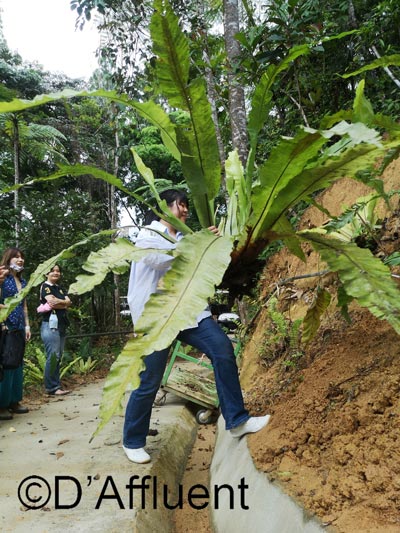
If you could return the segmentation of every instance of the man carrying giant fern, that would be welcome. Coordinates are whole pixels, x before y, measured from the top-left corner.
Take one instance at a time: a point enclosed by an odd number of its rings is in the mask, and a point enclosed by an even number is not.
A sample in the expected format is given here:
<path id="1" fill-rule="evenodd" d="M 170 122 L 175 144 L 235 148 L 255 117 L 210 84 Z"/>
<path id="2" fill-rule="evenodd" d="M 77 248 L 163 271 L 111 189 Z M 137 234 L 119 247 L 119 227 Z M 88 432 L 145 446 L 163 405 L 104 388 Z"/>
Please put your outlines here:
<path id="1" fill-rule="evenodd" d="M 250 417 L 244 405 L 235 358 L 231 341 L 211 316 L 210 310 L 206 309 L 196 318 L 196 323 L 179 332 L 178 339 L 201 350 L 209 357 L 213 365 L 217 390 L 222 414 L 225 420 L 226 428 L 236 438 L 258 431 L 268 423 L 270 416 Z M 149 355 L 145 359 L 145 369 L 140 376 L 140 386 L 132 392 L 126 410 L 123 437 L 123 448 L 129 460 L 136 463 L 146 463 L 152 460 L 144 448 L 149 428 L 152 406 L 163 376 L 167 361 L 169 350 L 168 346 Z M 134 324 L 139 318 L 151 294 L 156 293 L 160 281 L 169 269 L 174 259 L 162 253 L 153 252 L 139 262 L 132 265 L 128 293 L 128 299 Z M 136 243 L 137 247 L 165 250 L 175 248 L 175 242 L 180 240 L 183 236 L 170 222 L 158 219 L 140 231 Z M 185 193 L 175 190 L 167 190 L 159 196 L 165 200 L 172 214 L 184 223 L 188 215 L 188 201 Z M 210 232 L 218 234 L 217 228 L 209 227 Z"/>

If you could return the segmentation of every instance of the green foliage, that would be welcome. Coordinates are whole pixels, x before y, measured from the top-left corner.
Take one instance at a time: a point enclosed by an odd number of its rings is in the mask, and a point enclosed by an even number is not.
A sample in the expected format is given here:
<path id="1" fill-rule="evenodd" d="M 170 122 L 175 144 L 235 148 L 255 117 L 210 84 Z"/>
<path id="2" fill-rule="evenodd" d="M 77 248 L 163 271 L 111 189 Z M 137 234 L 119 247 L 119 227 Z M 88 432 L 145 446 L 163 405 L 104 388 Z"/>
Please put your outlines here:
<path id="1" fill-rule="evenodd" d="M 26 354 L 24 362 L 24 386 L 28 388 L 31 387 L 36 387 L 43 386 L 44 380 L 44 375 L 46 363 L 46 355 L 43 349 L 36 346 L 30 354 Z M 81 357 L 76 357 L 71 361 L 67 362 L 63 356 L 60 362 L 60 379 L 61 379 L 75 371 L 82 359 Z M 50 362 L 50 373 L 56 368 L 57 362 L 56 354 L 52 354 Z M 87 365 L 82 368 L 90 368 L 89 372 L 95 367 L 92 365 Z"/>
<path id="2" fill-rule="evenodd" d="M 358 198 L 357 202 L 337 217 L 333 217 L 328 223 L 324 224 L 324 228 L 332 237 L 349 242 L 356 242 L 361 247 L 367 247 L 375 250 L 378 236 L 378 231 L 381 227 L 377 223 L 378 220 L 375 211 L 376 203 L 379 197 L 373 193 L 365 197 Z"/>
<path id="3" fill-rule="evenodd" d="M 212 119 L 211 107 L 207 97 L 205 84 L 204 80 L 199 78 L 189 81 L 189 48 L 188 41 L 179 27 L 178 18 L 174 15 L 168 2 L 163 0 L 155 0 L 154 5 L 156 10 L 152 18 L 151 27 L 154 53 L 157 57 L 156 70 L 161 92 L 167 99 L 171 107 L 177 107 L 188 112 L 190 118 L 184 126 L 177 125 L 177 140 L 182 155 L 181 159 L 183 173 L 190 189 L 198 217 L 203 227 L 214 225 L 214 217 L 213 202 L 219 190 L 221 170 L 214 123 Z"/>
<path id="4" fill-rule="evenodd" d="M 343 286 L 344 285 L 339 285 L 337 290 L 338 304 L 337 304 L 340 309 L 342 315 L 348 323 L 351 323 L 351 320 L 348 309 L 349 302 L 350 304 L 353 299 L 353 297 L 348 295 L 345 290 Z"/>
<path id="5" fill-rule="evenodd" d="M 355 71 L 341 75 L 344 79 L 355 76 L 368 71 L 383 67 L 392 66 L 390 65 L 400 66 L 400 54 L 391 55 L 379 58 Z"/>
<path id="6" fill-rule="evenodd" d="M 384 259 L 384 262 L 386 265 L 394 267 L 395 266 L 399 266 L 400 264 L 400 252 L 394 252 Z"/>
<path id="7" fill-rule="evenodd" d="M 98 360 L 96 360 L 92 359 L 90 355 L 87 359 L 80 358 L 80 357 L 74 360 L 73 371 L 73 373 L 76 373 L 80 375 L 88 375 L 94 370 L 98 363 Z"/>
<path id="8" fill-rule="evenodd" d="M 262 344 L 259 348 L 259 354 L 264 363 L 269 365 L 282 356 L 283 362 L 283 366 L 287 368 L 295 366 L 297 361 L 303 354 L 300 344 L 300 329 L 303 321 L 300 319 L 292 321 L 284 316 L 278 309 L 278 299 L 274 296 L 269 299 L 267 306 L 267 313 L 268 327 L 265 331 L 263 338 Z"/>
<path id="9" fill-rule="evenodd" d="M 121 274 L 129 268 L 132 261 L 137 261 L 147 255 L 148 251 L 135 248 L 130 242 L 125 239 L 120 238 L 98 251 L 91 253 L 82 268 L 91 274 L 89 275 L 78 275 L 75 282 L 70 286 L 69 291 L 72 294 L 81 294 L 89 291 L 102 282 L 110 271 Z M 164 251 L 159 252 L 164 254 Z"/>
<path id="10" fill-rule="evenodd" d="M 369 309 L 371 313 L 381 319 L 386 319 L 399 334 L 400 332 L 400 315 L 398 289 L 391 277 L 389 268 L 378 259 L 372 255 L 368 249 L 362 249 L 351 243 L 346 243 L 324 235 L 323 230 L 299 231 L 299 237 L 308 240 L 333 272 L 337 272 L 347 294 L 357 300 L 360 305 Z"/>
<path id="11" fill-rule="evenodd" d="M 283 240 L 295 254 L 302 256 L 298 239 L 310 241 L 332 270 L 339 273 L 345 292 L 381 318 L 387 318 L 396 330 L 400 331 L 398 298 L 387 268 L 367 250 L 334 239 L 325 232 L 294 232 L 287 215 L 300 202 L 344 176 L 355 177 L 360 170 L 373 168 L 378 159 L 384 158 L 386 164 L 400 148 L 399 129 L 393 120 L 376 113 L 364 95 L 364 84 L 360 82 L 352 111 L 347 109 L 325 118 L 321 128 L 297 128 L 290 120 L 290 135 L 275 142 L 267 160 L 264 152 L 257 154 L 259 134 L 267 135 L 266 118 L 273 123 L 276 116 L 284 115 L 286 99 L 271 99 L 279 82 L 293 97 L 295 82 L 300 86 L 298 62 L 306 59 L 307 47 L 300 45 L 288 51 L 286 41 L 281 40 L 274 52 L 273 64 L 266 69 L 259 88 L 255 88 L 249 125 L 251 152 L 244 171 L 235 152 L 230 153 L 224 170 L 229 191 L 226 208 L 225 236 L 218 238 L 205 230 L 193 234 L 185 227 L 185 236 L 176 249 L 172 268 L 163 279 L 162 291 L 152 296 L 136 326 L 139 336 L 130 340 L 113 365 L 104 389 L 99 430 L 110 418 L 117 408 L 126 389 L 138 385 L 144 357 L 155 350 L 169 346 L 180 329 L 193 321 L 225 274 L 224 284 L 242 293 L 251 287 L 259 253 L 274 240 Z M 182 170 L 202 227 L 214 223 L 214 201 L 220 191 L 221 171 L 215 129 L 203 79 L 194 77 L 195 70 L 190 68 L 190 48 L 188 40 L 166 0 L 156 0 L 151 27 L 158 87 L 169 107 L 180 107 L 180 119 L 174 122 L 159 104 L 152 102 L 136 102 L 113 91 L 74 92 L 70 91 L 38 97 L 31 101 L 0 102 L 0 112 L 31 110 L 40 105 L 78 96 L 104 97 L 133 110 L 158 128 L 165 146 L 182 166 Z M 117 177 L 88 165 L 70 165 L 41 180 L 29 180 L 25 185 L 40 185 L 67 175 L 75 177 L 87 174 L 103 180 L 138 201 L 144 200 Z M 124 265 L 124 258 L 112 256 L 109 249 L 96 256 L 102 263 L 98 278 L 95 265 L 90 266 L 92 274 L 81 283 L 81 290 L 94 287 L 109 271 Z M 276 35 L 281 34 L 278 27 L 287 28 L 287 22 L 297 15 L 297 7 L 307 5 L 306 19 L 311 21 L 317 7 L 315 2 L 293 3 L 273 2 L 284 9 L 280 15 L 284 23 L 271 20 Z M 136 167 L 158 200 L 155 173 L 143 161 L 137 151 L 133 150 Z M 283 346 L 291 345 L 298 333 L 289 334 L 287 325 L 272 308 L 271 319 L 278 335 L 288 337 Z M 158 201 L 161 217 L 176 226 L 177 221 L 167 213 L 166 205 Z M 31 279 L 25 295 L 50 263 L 46 262 Z M 322 295 L 313 318 L 315 323 L 327 300 Z M 346 97 L 352 92 L 350 83 L 340 80 Z M 383 139 L 377 129 L 388 128 L 388 135 Z M 304 110 L 304 102 L 297 93 L 299 107 Z M 255 31 L 252 42 L 256 43 L 261 34 Z M 132 246 L 132 260 L 138 259 Z M 268 117 L 265 108 L 275 111 Z M 71 247 L 66 250 L 67 255 L 74 251 Z M 63 252 L 51 259 L 64 257 Z M 314 96 L 318 94 L 318 87 L 314 87 Z"/>
<path id="12" fill-rule="evenodd" d="M 46 363 L 46 356 L 43 350 L 38 347 L 34 347 L 34 354 L 25 354 L 24 367 L 24 386 L 28 388 L 34 386 L 34 387 L 38 386 L 43 385 L 45 365 Z"/>

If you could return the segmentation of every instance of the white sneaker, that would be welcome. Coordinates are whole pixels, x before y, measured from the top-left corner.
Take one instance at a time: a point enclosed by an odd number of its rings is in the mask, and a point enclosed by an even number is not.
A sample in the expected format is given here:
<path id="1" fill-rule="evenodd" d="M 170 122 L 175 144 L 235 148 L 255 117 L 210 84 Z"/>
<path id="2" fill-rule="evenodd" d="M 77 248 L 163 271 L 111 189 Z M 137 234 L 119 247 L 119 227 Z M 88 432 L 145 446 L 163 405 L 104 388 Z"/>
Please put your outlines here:
<path id="1" fill-rule="evenodd" d="M 253 417 L 249 418 L 246 422 L 230 430 L 230 434 L 234 437 L 239 438 L 248 433 L 253 433 L 257 432 L 267 425 L 270 419 L 270 415 L 266 415 L 261 417 Z"/>
<path id="2" fill-rule="evenodd" d="M 144 448 L 139 448 L 135 449 L 127 448 L 124 445 L 123 448 L 129 460 L 135 463 L 141 464 L 148 463 L 152 460 L 151 459 L 150 455 L 146 452 Z"/>

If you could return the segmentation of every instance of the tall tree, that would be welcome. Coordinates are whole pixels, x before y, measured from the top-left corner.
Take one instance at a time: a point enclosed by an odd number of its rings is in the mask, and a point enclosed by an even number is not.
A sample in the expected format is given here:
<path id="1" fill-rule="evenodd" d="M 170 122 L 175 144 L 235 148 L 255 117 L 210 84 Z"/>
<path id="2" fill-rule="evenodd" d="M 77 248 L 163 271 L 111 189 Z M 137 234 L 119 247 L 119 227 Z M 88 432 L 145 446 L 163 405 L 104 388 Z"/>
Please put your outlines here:
<path id="1" fill-rule="evenodd" d="M 238 0 L 224 0 L 224 35 L 225 39 L 228 68 L 227 77 L 229 93 L 229 112 L 232 135 L 232 144 L 238 151 L 241 162 L 244 165 L 247 159 L 248 150 L 247 123 L 245 101 L 245 96 L 243 86 L 236 74 L 240 61 L 241 52 L 239 43 L 235 36 L 239 33 L 239 13 Z"/>

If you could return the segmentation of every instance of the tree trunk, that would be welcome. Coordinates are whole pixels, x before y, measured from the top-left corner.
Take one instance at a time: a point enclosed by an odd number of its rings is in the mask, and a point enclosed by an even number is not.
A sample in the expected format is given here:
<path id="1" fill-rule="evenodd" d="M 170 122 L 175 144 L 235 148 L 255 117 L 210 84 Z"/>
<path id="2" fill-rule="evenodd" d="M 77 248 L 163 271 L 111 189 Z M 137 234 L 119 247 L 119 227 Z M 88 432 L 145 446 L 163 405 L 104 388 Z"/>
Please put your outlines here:
<path id="1" fill-rule="evenodd" d="M 235 35 L 239 32 L 239 15 L 238 0 L 224 0 L 224 35 L 228 66 L 229 109 L 232 134 L 232 144 L 238 151 L 240 159 L 244 167 L 246 166 L 248 151 L 247 127 L 244 90 L 240 82 L 236 79 L 235 72 L 236 64 L 240 55 L 240 49 L 239 42 L 235 39 Z"/>
<path id="2" fill-rule="evenodd" d="M 217 111 L 217 92 L 215 86 L 215 81 L 212 70 L 210 64 L 209 56 L 207 50 L 203 50 L 203 57 L 205 65 L 205 75 L 207 87 L 207 92 L 209 101 L 211 106 L 213 121 L 215 125 L 219 154 L 221 165 L 223 168 L 225 161 L 225 151 L 220 128 L 219 125 Z"/>
<path id="3" fill-rule="evenodd" d="M 121 329 L 120 298 L 119 279 L 119 275 L 114 273 L 114 299 L 115 321 L 115 326 L 118 331 Z M 117 209 L 115 199 L 115 186 L 111 184 L 110 195 L 110 219 L 112 228 L 116 228 L 117 224 Z M 114 167 L 114 175 L 117 176 L 119 168 L 119 148 L 120 148 L 118 132 L 117 121 L 117 110 L 114 110 L 116 128 L 115 131 L 115 144 Z"/>
<path id="4" fill-rule="evenodd" d="M 19 131 L 18 118 L 14 115 L 12 119 L 13 127 L 13 134 L 14 168 L 14 183 L 16 186 L 21 183 L 20 170 L 20 148 Z M 14 198 L 15 222 L 15 245 L 18 247 L 19 242 L 20 228 L 19 196 L 19 192 L 17 188 L 14 191 Z"/>

